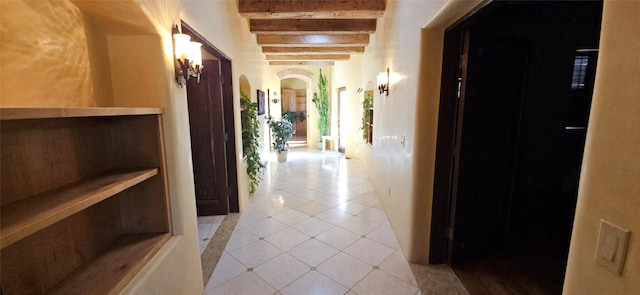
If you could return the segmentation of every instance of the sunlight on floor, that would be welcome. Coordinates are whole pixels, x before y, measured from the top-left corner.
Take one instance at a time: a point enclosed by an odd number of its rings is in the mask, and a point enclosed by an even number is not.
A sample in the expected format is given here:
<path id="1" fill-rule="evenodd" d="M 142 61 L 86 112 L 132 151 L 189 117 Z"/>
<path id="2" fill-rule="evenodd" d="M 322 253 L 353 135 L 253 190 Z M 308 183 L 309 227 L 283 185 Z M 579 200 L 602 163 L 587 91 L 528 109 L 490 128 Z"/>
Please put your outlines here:
<path id="1" fill-rule="evenodd" d="M 205 295 L 222 294 L 361 294 L 421 294 L 409 265 L 399 247 L 397 240 L 364 169 L 358 160 L 348 160 L 335 151 L 321 151 L 302 148 L 292 148 L 289 153 L 288 162 L 278 164 L 274 153 L 265 169 L 263 179 L 257 191 L 249 200 L 241 215 L 237 225 L 205 289 Z"/>

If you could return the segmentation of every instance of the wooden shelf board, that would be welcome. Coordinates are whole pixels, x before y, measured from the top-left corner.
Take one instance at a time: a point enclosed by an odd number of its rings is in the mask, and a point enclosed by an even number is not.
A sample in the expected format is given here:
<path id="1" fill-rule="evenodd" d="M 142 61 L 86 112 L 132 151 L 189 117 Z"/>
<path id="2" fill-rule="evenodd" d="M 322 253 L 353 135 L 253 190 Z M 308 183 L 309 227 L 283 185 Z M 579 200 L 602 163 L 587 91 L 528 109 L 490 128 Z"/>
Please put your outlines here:
<path id="1" fill-rule="evenodd" d="M 34 233 L 78 212 L 129 188 L 158 174 L 158 168 L 149 169 L 134 171 L 115 170 L 86 180 L 71 184 L 59 189 L 34 196 L 1 208 L 0 250 Z"/>
<path id="2" fill-rule="evenodd" d="M 47 294 L 118 294 L 165 243 L 171 238 L 171 234 L 167 233 L 149 233 L 145 234 L 129 234 L 121 237 L 104 252 L 89 261 L 47 292 Z"/>
<path id="3" fill-rule="evenodd" d="M 62 118 L 83 117 L 125 116 L 126 115 L 141 115 L 162 114 L 162 108 L 132 108 L 110 107 L 88 107 L 86 108 L 0 108 L 0 120 L 7 120 L 30 119 Z"/>

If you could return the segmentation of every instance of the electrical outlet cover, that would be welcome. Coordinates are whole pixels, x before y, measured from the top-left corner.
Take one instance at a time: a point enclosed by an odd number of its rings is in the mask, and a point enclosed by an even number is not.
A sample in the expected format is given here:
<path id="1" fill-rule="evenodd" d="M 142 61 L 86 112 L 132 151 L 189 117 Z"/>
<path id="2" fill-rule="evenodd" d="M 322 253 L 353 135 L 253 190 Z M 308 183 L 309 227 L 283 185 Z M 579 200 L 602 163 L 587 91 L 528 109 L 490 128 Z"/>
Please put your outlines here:
<path id="1" fill-rule="evenodd" d="M 620 276 L 621 276 L 626 258 L 628 243 L 630 235 L 630 231 L 612 224 L 602 219 L 600 229 L 597 249 L 596 254 L 596 262 L 608 270 Z"/>

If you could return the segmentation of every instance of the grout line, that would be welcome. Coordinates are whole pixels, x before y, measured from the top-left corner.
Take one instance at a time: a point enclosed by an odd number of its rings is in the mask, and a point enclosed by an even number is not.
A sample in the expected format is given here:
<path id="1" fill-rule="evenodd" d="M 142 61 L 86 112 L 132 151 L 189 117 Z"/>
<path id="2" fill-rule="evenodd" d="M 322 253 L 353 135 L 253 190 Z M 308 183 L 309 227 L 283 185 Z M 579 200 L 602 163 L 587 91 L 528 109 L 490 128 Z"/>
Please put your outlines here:
<path id="1" fill-rule="evenodd" d="M 375 208 L 374 206 L 380 205 L 379 198 L 374 190 L 365 190 L 365 191 L 354 193 L 353 195 L 349 194 L 347 201 L 363 207 L 365 208 L 361 212 L 374 208 L 383 212 L 385 216 L 386 222 L 377 225 L 371 230 L 367 233 L 370 233 L 376 230 L 385 225 L 389 222 L 385 212 L 383 208 Z M 308 200 L 310 202 L 315 202 L 315 198 L 307 198 L 298 196 L 298 194 L 304 194 L 305 191 L 298 193 L 292 193 L 287 190 L 291 187 L 282 187 L 277 185 L 272 188 L 272 191 L 264 191 L 260 193 L 260 197 L 266 196 L 272 193 L 274 189 L 277 193 L 285 193 L 290 195 L 296 197 Z M 358 258 L 344 251 L 352 245 L 363 238 L 360 234 L 355 233 L 360 236 L 360 237 L 343 249 L 338 249 L 337 248 L 338 252 L 326 259 L 321 263 L 317 266 L 324 264 L 333 257 L 338 254 L 343 253 L 355 259 L 363 262 L 369 266 L 369 263 Z M 352 201 L 358 198 L 365 194 L 371 193 L 372 191 L 374 195 L 377 200 L 379 201 L 374 204 L 370 205 Z M 329 193 L 328 193 L 318 189 L 328 185 L 335 186 L 334 183 L 333 176 L 331 181 L 325 184 L 317 184 L 318 188 L 308 188 L 307 191 L 309 192 L 314 191 L 319 193 L 319 197 L 337 197 Z M 285 251 L 274 245 L 265 239 L 265 242 L 272 245 L 280 250 L 280 254 L 279 254 L 264 262 L 260 264 L 261 265 L 279 256 L 279 255 L 286 254 L 290 256 L 304 264 L 307 264 L 302 261 L 296 257 L 290 254 L 289 251 L 297 246 L 292 247 L 288 250 Z M 321 234 L 333 228 L 339 228 L 348 232 L 354 233 L 351 230 L 342 227 L 337 225 L 349 219 L 346 219 L 338 223 L 338 224 L 318 218 L 318 219 L 328 223 L 332 226 L 316 235 L 316 236 Z M 284 230 L 288 228 L 300 232 L 300 231 L 293 226 L 305 220 L 299 221 L 293 224 L 285 223 L 275 219 L 273 220 L 283 223 L 286 227 L 280 230 L 270 234 L 271 235 Z M 283 289 L 284 289 L 298 280 L 302 277 L 309 273 L 309 270 L 298 277 L 298 278 L 292 281 L 283 287 L 274 294 L 276 294 Z M 330 206 L 322 203 L 316 202 L 326 208 L 321 212 L 324 212 L 340 205 L 341 204 Z M 306 215 L 310 217 L 316 217 L 312 215 L 298 210 L 297 207 L 290 207 L 286 206 L 290 209 Z M 395 253 L 398 249 L 391 247 L 377 241 L 369 239 L 374 243 L 379 244 L 388 248 L 392 249 Z M 332 278 L 317 270 L 319 272 L 330 280 L 336 283 L 341 286 L 346 287 L 336 281 Z M 414 285 L 406 281 L 391 274 L 387 273 L 387 274 L 408 284 L 413 286 Z M 362 186 L 362 183 L 353 183 L 348 187 L 357 187 Z M 373 269 L 352 287 L 354 287 L 361 281 L 374 271 Z M 261 206 L 252 206 L 251 210 L 262 211 L 258 208 Z M 362 218 L 362 219 L 375 224 L 374 219 Z M 305 172 L 306 169 L 302 167 L 300 168 L 294 168 L 300 170 L 300 172 Z M 393 253 L 380 262 L 380 265 L 386 261 Z M 324 242 L 319 240 L 321 242 L 333 248 L 333 246 Z M 224 250 L 228 237 L 222 248 L 224 252 Z M 347 290 L 356 293 L 350 288 L 346 288 Z M 217 259 L 213 265 L 214 269 L 217 263 Z M 265 281 L 265 283 L 275 289 L 275 288 Z M 234 230 L 232 227 L 229 237 Z M 378 264 L 378 269 L 384 273 L 387 271 L 380 270 Z M 271 179 L 278 179 L 274 175 Z M 306 203 L 299 206 L 300 207 L 310 203 Z M 353 215 L 348 212 L 343 212 L 350 215 Z M 310 236 L 306 233 L 302 233 L 306 236 Z M 257 277 L 264 281 L 260 276 Z M 280 214 L 286 212 L 286 211 L 278 213 Z M 203 261 L 203 269 L 205 264 Z M 368 180 L 368 177 L 363 179 Z M 243 225 L 239 227 L 244 228 Z M 206 284 L 209 282 L 205 282 L 205 286 Z M 267 205 L 265 204 L 259 204 L 262 205 Z M 253 234 L 250 230 L 249 232 Z M 414 272 L 414 277 L 416 277 Z M 258 267 L 260 265 L 254 267 Z M 208 280 L 208 278 L 204 280 Z M 237 223 L 237 217 L 236 220 Z"/>

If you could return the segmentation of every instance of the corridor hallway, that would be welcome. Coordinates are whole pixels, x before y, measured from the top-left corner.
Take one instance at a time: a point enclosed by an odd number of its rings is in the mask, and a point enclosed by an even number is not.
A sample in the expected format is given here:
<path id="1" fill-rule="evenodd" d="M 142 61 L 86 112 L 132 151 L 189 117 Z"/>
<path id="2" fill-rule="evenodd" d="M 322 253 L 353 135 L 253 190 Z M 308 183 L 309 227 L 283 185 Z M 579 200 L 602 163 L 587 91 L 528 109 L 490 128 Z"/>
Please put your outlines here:
<path id="1" fill-rule="evenodd" d="M 331 151 L 324 152 L 303 148 L 290 149 L 287 163 L 278 163 L 274 159 L 269 161 L 257 191 L 248 201 L 211 277 L 205 287 L 205 295 L 226 294 L 258 295 L 263 294 L 391 294 L 404 295 L 421 294 L 409 265 L 399 247 L 397 240 L 364 168 L 358 160 L 344 158 L 341 154 Z"/>

